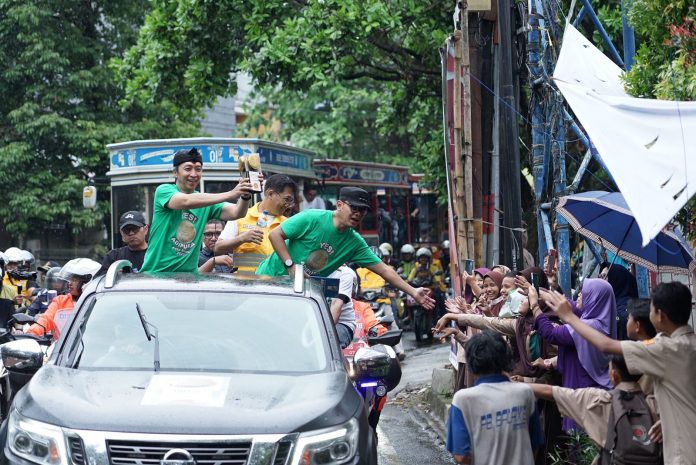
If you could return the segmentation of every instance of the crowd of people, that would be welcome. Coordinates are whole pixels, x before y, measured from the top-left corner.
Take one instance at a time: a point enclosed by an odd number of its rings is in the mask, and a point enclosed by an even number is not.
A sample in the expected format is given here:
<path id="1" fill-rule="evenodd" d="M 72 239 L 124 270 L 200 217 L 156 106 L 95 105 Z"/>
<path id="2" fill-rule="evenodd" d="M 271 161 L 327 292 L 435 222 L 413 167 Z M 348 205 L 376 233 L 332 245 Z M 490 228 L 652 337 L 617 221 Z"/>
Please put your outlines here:
<path id="1" fill-rule="evenodd" d="M 203 171 L 202 157 L 195 148 L 176 152 L 173 159 L 173 183 L 160 185 L 155 192 L 151 223 L 140 211 L 129 211 L 120 216 L 119 232 L 125 246 L 109 251 L 100 264 L 85 257 L 72 260 L 61 267 L 52 261 L 36 268 L 30 253 L 12 247 L 0 255 L 3 283 L 0 298 L 0 323 L 7 323 L 12 312 L 25 311 L 39 318 L 27 331 L 39 335 L 48 330 L 57 339 L 85 283 L 105 273 L 114 261 L 128 259 L 136 272 L 202 272 L 235 273 L 241 276 L 295 276 L 298 264 L 307 276 L 333 277 L 340 281 L 338 297 L 329 304 L 341 346 L 346 347 L 363 324 L 377 328 L 366 307 L 356 300 L 357 288 L 392 285 L 426 309 L 436 308 L 438 319 L 432 330 L 441 340 L 452 337 L 458 342 L 457 384 L 449 419 L 447 445 L 458 463 L 546 463 L 550 451 L 564 448 L 563 434 L 581 430 L 598 446 L 600 463 L 631 463 L 636 453 L 644 463 L 696 463 L 696 446 L 690 435 L 696 428 L 696 337 L 688 322 L 691 312 L 691 292 L 679 282 L 658 284 L 649 299 L 640 300 L 632 273 L 622 265 L 605 263 L 598 279 L 585 279 L 576 302 L 559 293 L 553 273 L 531 265 L 517 272 L 501 265 L 488 269 L 483 266 L 461 276 L 466 286 L 462 296 L 446 300 L 450 242 L 444 241 L 438 258 L 431 248 L 402 244 L 397 255 L 389 242 L 371 248 L 356 230 L 372 205 L 369 193 L 358 187 L 342 187 L 333 209 L 327 209 L 311 185 L 304 189 L 301 201 L 297 184 L 286 175 L 276 174 L 264 179 L 261 200 L 252 205 L 252 185 L 244 178 L 229 192 L 211 194 L 197 192 Z"/>
<path id="2" fill-rule="evenodd" d="M 445 301 L 447 312 L 432 329 L 442 338 L 453 336 L 458 344 L 458 374 L 456 390 L 449 415 L 447 446 L 458 463 L 549 463 L 549 452 L 560 451 L 569 463 L 575 463 L 574 453 L 566 438 L 576 432 L 586 435 L 597 447 L 596 463 L 656 463 L 679 464 L 696 463 L 696 445 L 689 437 L 696 425 L 696 337 L 689 323 L 692 307 L 692 296 L 688 287 L 678 282 L 661 283 L 654 288 L 649 299 L 639 299 L 635 276 L 626 268 L 617 264 L 603 263 L 599 278 L 583 280 L 577 300 L 573 301 L 553 288 L 553 282 L 544 270 L 535 266 L 514 272 L 505 267 L 478 268 L 470 275 L 464 272 L 466 291 L 463 296 Z"/>

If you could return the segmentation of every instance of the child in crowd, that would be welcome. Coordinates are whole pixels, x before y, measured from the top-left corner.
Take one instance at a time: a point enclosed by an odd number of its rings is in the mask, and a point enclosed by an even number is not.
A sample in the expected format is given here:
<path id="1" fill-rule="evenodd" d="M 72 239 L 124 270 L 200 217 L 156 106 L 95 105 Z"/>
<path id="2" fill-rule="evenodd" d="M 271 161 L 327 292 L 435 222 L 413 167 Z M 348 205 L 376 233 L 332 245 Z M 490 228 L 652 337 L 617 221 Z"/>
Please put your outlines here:
<path id="1" fill-rule="evenodd" d="M 590 438 L 602 451 L 598 456 L 595 463 L 611 463 L 602 461 L 602 454 L 609 454 L 605 447 L 607 440 L 613 394 L 616 390 L 618 395 L 622 392 L 629 393 L 634 396 L 645 397 L 638 382 L 640 375 L 634 375 L 630 374 L 623 358 L 616 355 L 610 356 L 609 376 L 615 387 L 614 391 L 609 391 L 595 387 L 572 389 L 544 384 L 529 384 L 537 398 L 556 401 L 562 416 L 572 419 L 585 431 Z M 649 431 L 636 431 L 642 435 L 647 435 L 655 442 L 660 442 L 659 429 L 654 427 L 656 411 L 653 398 L 647 402 L 653 424 L 653 428 Z M 647 438 L 639 438 L 641 443 L 645 443 Z"/>
<path id="2" fill-rule="evenodd" d="M 507 464 L 532 465 L 534 461 L 533 450 L 544 442 L 532 390 L 526 384 L 512 382 L 503 373 L 511 369 L 512 358 L 510 348 L 501 335 L 490 331 L 485 331 L 471 337 L 465 347 L 467 365 L 478 378 L 472 388 L 459 390 L 454 396 L 448 422 L 447 448 L 453 455 L 457 463 L 500 465 Z"/>
<path id="3" fill-rule="evenodd" d="M 566 323 L 585 339 L 604 353 L 622 355 L 631 374 L 647 374 L 653 376 L 655 396 L 661 415 L 662 430 L 664 438 L 664 456 L 666 465 L 696 464 L 696 441 L 692 440 L 696 428 L 696 335 L 688 323 L 691 313 L 691 291 L 684 285 L 675 281 L 657 285 L 651 295 L 650 320 L 658 333 L 655 338 L 642 341 L 617 341 L 588 326 L 575 315 L 564 296 L 558 293 L 543 292 L 542 297 Z"/>

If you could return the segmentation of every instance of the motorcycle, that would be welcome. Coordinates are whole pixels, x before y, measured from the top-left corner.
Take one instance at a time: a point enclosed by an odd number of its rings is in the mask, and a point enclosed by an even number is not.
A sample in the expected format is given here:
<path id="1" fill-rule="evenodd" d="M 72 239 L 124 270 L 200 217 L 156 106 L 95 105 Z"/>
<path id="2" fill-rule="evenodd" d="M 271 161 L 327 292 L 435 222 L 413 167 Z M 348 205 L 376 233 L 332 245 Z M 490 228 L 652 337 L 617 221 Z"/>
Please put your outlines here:
<path id="1" fill-rule="evenodd" d="M 375 433 L 380 416 L 387 399 L 387 393 L 397 386 L 401 378 L 401 370 L 397 355 L 392 347 L 400 342 L 402 330 L 390 330 L 380 335 L 370 335 L 370 331 L 366 333 L 359 322 L 352 343 L 342 350 L 344 356 L 348 364 L 349 376 L 354 380 L 356 388 L 363 398 L 368 410 L 368 421 Z M 388 355 L 389 364 L 384 366 L 386 377 L 376 380 L 358 380 L 362 374 L 375 369 L 374 359 L 385 359 L 384 354 Z M 386 317 L 378 324 L 388 327 L 393 321 Z"/>
<path id="2" fill-rule="evenodd" d="M 5 419 L 9 413 L 9 408 L 13 399 L 15 394 L 26 384 L 33 374 L 13 369 L 9 370 L 4 366 L 5 359 L 5 355 L 3 352 L 2 361 L 0 365 L 0 418 Z M 15 323 L 23 325 L 36 323 L 34 318 L 22 313 L 17 313 L 12 316 L 8 323 L 8 327 L 0 330 L 0 346 L 9 342 L 30 339 L 36 340 L 43 349 L 45 354 L 52 342 L 52 333 L 45 333 L 41 336 L 35 336 L 31 334 L 19 333 L 13 333 L 12 329 Z"/>

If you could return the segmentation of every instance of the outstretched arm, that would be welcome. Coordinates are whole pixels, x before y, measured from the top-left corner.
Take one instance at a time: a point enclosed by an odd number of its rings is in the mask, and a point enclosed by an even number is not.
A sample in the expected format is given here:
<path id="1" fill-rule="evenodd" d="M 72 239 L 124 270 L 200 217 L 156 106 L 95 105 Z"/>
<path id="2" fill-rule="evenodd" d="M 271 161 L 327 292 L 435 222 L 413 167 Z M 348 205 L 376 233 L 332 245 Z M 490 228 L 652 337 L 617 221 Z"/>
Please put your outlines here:
<path id="1" fill-rule="evenodd" d="M 402 279 L 393 268 L 380 261 L 379 263 L 366 267 L 370 270 L 376 273 L 396 288 L 403 291 L 412 297 L 421 305 L 427 309 L 433 309 L 435 305 L 435 300 L 430 295 L 430 290 L 425 288 L 414 288 Z M 276 228 L 277 230 L 281 228 Z"/>
<path id="2" fill-rule="evenodd" d="M 565 296 L 555 291 L 548 291 L 541 288 L 541 297 L 556 313 L 563 321 L 574 329 L 579 334 L 599 350 L 604 353 L 619 355 L 623 355 L 623 351 L 620 342 L 607 336 L 587 325 L 573 312 L 571 307 Z"/>
<path id="3" fill-rule="evenodd" d="M 550 400 L 554 400 L 553 393 L 553 386 L 547 384 L 529 383 L 526 385 L 531 388 L 535 396 L 540 399 Z"/>

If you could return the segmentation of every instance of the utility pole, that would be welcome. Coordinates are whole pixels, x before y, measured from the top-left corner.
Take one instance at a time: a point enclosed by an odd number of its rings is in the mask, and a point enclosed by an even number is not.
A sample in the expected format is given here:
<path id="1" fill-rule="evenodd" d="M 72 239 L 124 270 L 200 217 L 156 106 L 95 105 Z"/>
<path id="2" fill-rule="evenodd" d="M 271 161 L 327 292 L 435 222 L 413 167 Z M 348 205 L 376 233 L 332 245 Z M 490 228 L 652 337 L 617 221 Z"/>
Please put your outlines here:
<path id="1" fill-rule="evenodd" d="M 514 112 L 507 109 L 501 113 L 499 130 L 500 144 L 500 177 L 501 193 L 500 197 L 503 216 L 501 223 L 505 230 L 501 232 L 501 238 L 504 245 L 501 256 L 501 262 L 513 269 L 520 269 L 523 262 L 521 246 L 521 235 L 518 230 L 522 225 L 520 170 L 517 118 Z M 511 13 L 512 6 L 508 0 L 498 0 L 498 19 L 500 39 L 500 67 L 497 71 L 500 75 L 500 84 L 502 98 L 510 108 L 516 108 L 514 65 L 512 54 L 513 31 Z"/>
<path id="2" fill-rule="evenodd" d="M 473 216 L 472 150 L 471 109 L 471 99 L 468 18 L 468 0 L 462 0 L 458 2 L 459 16 L 459 27 L 454 34 L 455 49 L 454 72 L 454 88 L 453 88 L 455 177 L 454 189 L 455 193 L 455 213 L 457 217 L 457 245 L 462 259 L 475 259 Z"/>

